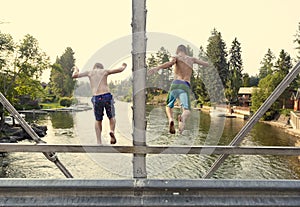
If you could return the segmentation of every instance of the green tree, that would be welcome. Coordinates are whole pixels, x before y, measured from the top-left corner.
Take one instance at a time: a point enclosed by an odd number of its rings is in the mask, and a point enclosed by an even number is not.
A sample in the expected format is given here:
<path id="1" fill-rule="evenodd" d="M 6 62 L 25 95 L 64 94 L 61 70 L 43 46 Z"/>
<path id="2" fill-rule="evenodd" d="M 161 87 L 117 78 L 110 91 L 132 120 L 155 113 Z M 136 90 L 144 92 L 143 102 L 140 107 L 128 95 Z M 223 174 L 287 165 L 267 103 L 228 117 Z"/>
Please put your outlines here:
<path id="1" fill-rule="evenodd" d="M 147 76 L 147 101 L 152 100 L 153 96 L 158 95 L 164 93 L 169 89 L 172 78 L 173 78 L 172 74 L 172 70 L 173 69 L 169 68 L 167 69 L 161 70 L 157 73 L 150 76 Z M 158 50 L 155 54 L 151 54 L 149 58 L 147 58 L 147 68 L 152 68 L 162 64 L 169 61 L 171 56 L 169 52 L 163 47 L 161 47 L 159 51 Z"/>
<path id="2" fill-rule="evenodd" d="M 199 65 L 198 64 L 196 72 L 195 70 L 193 76 L 194 77 L 192 86 L 192 90 L 196 99 L 198 103 L 204 104 L 204 103 L 209 101 L 209 96 L 206 87 L 209 83 L 204 81 L 207 79 L 205 79 L 208 75 L 209 71 L 208 73 L 207 69 L 202 66 Z M 201 46 L 199 49 L 199 51 L 198 58 L 204 61 L 208 61 L 208 59 L 207 55 L 206 55 L 203 47 Z"/>
<path id="3" fill-rule="evenodd" d="M 247 73 L 243 73 L 242 76 L 242 87 L 257 87 L 259 82 L 259 79 L 257 75 L 255 76 L 249 76 L 249 74 Z"/>
<path id="4" fill-rule="evenodd" d="M 298 30 L 296 32 L 295 36 L 294 43 L 296 43 L 296 48 L 294 49 L 296 49 L 298 53 L 297 58 L 299 61 L 300 57 L 300 21 L 298 24 Z"/>
<path id="5" fill-rule="evenodd" d="M 26 95 L 30 95 L 34 99 L 38 98 L 38 97 L 42 92 L 42 88 L 39 79 L 41 77 L 42 73 L 45 69 L 49 68 L 49 58 L 39 47 L 38 41 L 34 37 L 30 35 L 26 35 L 17 48 L 17 57 L 15 63 L 16 69 L 15 74 L 13 79 L 15 82 L 15 89 L 19 96 Z"/>
<path id="6" fill-rule="evenodd" d="M 274 74 L 270 74 L 268 75 L 264 78 L 259 81 L 258 88 L 253 94 L 252 97 L 252 106 L 251 108 L 255 113 L 259 108 L 270 95 L 281 81 L 282 79 L 279 73 L 275 72 Z M 262 119 L 267 120 L 272 120 L 279 111 L 279 102 L 277 101 L 272 104 L 272 105 L 268 110 L 262 117 Z"/>
<path id="7" fill-rule="evenodd" d="M 75 64 L 74 52 L 73 52 L 72 48 L 68 47 L 67 47 L 65 51 L 61 57 L 57 58 L 56 62 L 52 66 L 50 77 L 50 82 L 52 90 L 57 96 L 64 97 L 71 97 L 73 94 L 74 89 L 76 81 L 75 82 L 72 78 L 72 73 L 71 69 Z"/>
<path id="8" fill-rule="evenodd" d="M 12 83 L 11 82 L 11 77 L 13 76 L 13 72 L 12 67 L 14 57 L 15 45 L 12 36 L 8 34 L 0 33 L 0 78 L 1 76 L 0 83 L 0 91 L 6 96 L 7 96 L 9 87 Z"/>
<path id="9" fill-rule="evenodd" d="M 115 97 L 123 101 L 127 102 L 131 102 L 132 100 L 132 81 L 133 81 L 131 77 L 124 80 L 123 80 L 115 85 L 114 92 Z"/>
<path id="10" fill-rule="evenodd" d="M 210 72 L 204 77 L 205 85 L 207 90 L 212 104 L 217 103 L 225 103 L 224 90 L 228 77 L 229 72 L 227 60 L 226 59 L 228 55 L 226 51 L 226 45 L 222 38 L 221 33 L 215 29 L 212 32 L 212 36 L 208 40 L 207 51 L 206 53 L 210 63 L 210 66 L 205 69 Z"/>
<path id="11" fill-rule="evenodd" d="M 61 97 L 59 96 L 64 96 L 63 90 L 64 84 L 64 80 L 63 76 L 64 76 L 63 70 L 61 65 L 57 63 L 54 63 L 51 67 L 50 81 L 49 85 L 50 84 L 51 91 L 54 95 L 55 93 L 56 98 Z"/>
<path id="12" fill-rule="evenodd" d="M 243 66 L 241 55 L 241 48 L 240 44 L 237 39 L 236 37 L 232 43 L 232 46 L 229 52 L 229 74 L 227 82 L 227 86 L 225 92 L 227 99 L 230 102 L 236 102 L 237 100 L 239 88 L 240 88 L 243 82 L 243 78 L 242 74 Z"/>
<path id="13" fill-rule="evenodd" d="M 28 34 L 16 45 L 10 35 L 1 34 L 1 56 L 0 60 L 1 64 L 1 90 L 4 95 L 13 103 L 17 103 L 19 96 L 29 95 L 33 99 L 38 98 L 41 93 L 41 84 L 39 79 L 43 71 L 49 67 L 49 57 L 40 49 L 38 41 L 32 36 Z"/>
<path id="14" fill-rule="evenodd" d="M 0 90 L 9 101 L 16 107 L 20 104 L 26 96 L 26 102 L 30 102 L 35 103 L 35 107 L 38 107 L 37 99 L 43 97 L 43 90 L 39 79 L 43 71 L 49 67 L 49 57 L 40 49 L 38 41 L 32 36 L 28 34 L 24 36 L 24 38 L 15 44 L 11 35 L 7 34 L 0 33 L 0 77 L 1 75 L 0 84 Z M 1 109 L 1 113 L 3 117 L 3 110 Z"/>
<path id="15" fill-rule="evenodd" d="M 274 64 L 273 62 L 275 58 L 274 54 L 273 53 L 269 48 L 263 59 L 261 63 L 262 65 L 260 69 L 259 70 L 259 79 L 263 79 L 264 78 L 268 75 L 273 73 L 273 68 Z"/>
<path id="16" fill-rule="evenodd" d="M 245 87 L 250 87 L 250 77 L 248 73 L 244 73 L 242 79 L 242 86 Z"/>
<path id="17" fill-rule="evenodd" d="M 257 87 L 259 82 L 259 79 L 257 75 L 253 76 L 251 76 L 250 78 L 249 85 L 250 83 L 249 87 Z"/>
<path id="18" fill-rule="evenodd" d="M 255 91 L 255 92 L 252 97 L 252 109 L 253 111 L 257 111 L 258 109 L 266 99 L 267 99 L 277 86 L 284 78 L 292 67 L 291 59 L 289 54 L 287 54 L 283 49 L 280 53 L 279 57 L 275 64 L 273 68 L 269 68 L 270 72 L 267 76 L 260 80 L 258 85 L 259 89 Z M 291 84 L 291 86 L 285 90 L 281 96 L 275 102 L 270 108 L 263 116 L 263 119 L 267 120 L 271 120 L 274 119 L 275 115 L 279 113 L 280 109 L 281 108 L 285 108 L 285 100 L 290 96 L 289 92 L 293 84 Z"/>
<path id="19" fill-rule="evenodd" d="M 279 57 L 275 64 L 275 72 L 277 72 L 280 77 L 281 80 L 288 74 L 290 70 L 293 66 L 291 60 L 291 58 L 289 54 L 283 50 L 281 50 Z M 280 102 L 281 102 L 280 105 L 282 108 L 285 108 L 285 104 L 286 100 L 290 97 L 291 90 L 295 88 L 296 86 L 296 80 L 294 80 L 287 89 L 283 92 L 279 98 Z"/>
<path id="20" fill-rule="evenodd" d="M 8 34 L 5 34 L 0 32 L 0 91 L 7 97 L 8 87 L 6 86 L 10 85 L 12 72 L 10 70 L 10 64 L 13 57 L 13 55 L 15 48 L 12 36 Z M 0 127 L 1 129 L 4 123 L 4 112 L 3 107 L 0 103 L 0 116 L 1 120 Z"/>
<path id="21" fill-rule="evenodd" d="M 228 59 L 226 59 L 228 55 L 226 51 L 226 45 L 222 37 L 221 33 L 214 29 L 211 34 L 211 38 L 210 36 L 208 40 L 207 51 L 207 55 L 209 59 L 217 70 L 221 79 L 223 85 L 225 88 L 229 73 L 228 65 L 227 60 Z"/>
<path id="22" fill-rule="evenodd" d="M 160 76 L 159 74 L 160 80 L 160 88 L 164 90 L 161 90 L 161 93 L 166 93 L 166 88 L 167 90 L 170 86 L 170 75 L 172 74 L 172 70 L 170 69 L 159 70 Z M 156 58 L 158 59 L 158 63 L 161 64 L 162 64 L 169 61 L 171 56 L 169 52 L 163 47 L 161 47 L 159 51 L 156 54 Z"/>
<path id="23" fill-rule="evenodd" d="M 159 82 L 159 76 L 157 73 L 146 77 L 146 81 L 147 89 L 146 88 L 147 98 L 146 96 L 147 101 L 151 100 L 155 94 L 156 96 L 157 94 L 158 89 L 159 91 L 159 87 L 157 83 Z M 146 64 L 148 69 L 150 69 L 157 66 L 159 64 L 157 59 L 155 55 L 153 54 L 151 54 L 149 58 L 147 58 Z"/>
<path id="24" fill-rule="evenodd" d="M 9 65 L 9 61 L 12 60 L 12 54 L 14 53 L 15 47 L 13 39 L 11 35 L 9 34 L 5 34 L 0 32 L 0 65 L 1 75 L 6 70 L 8 65 Z"/>

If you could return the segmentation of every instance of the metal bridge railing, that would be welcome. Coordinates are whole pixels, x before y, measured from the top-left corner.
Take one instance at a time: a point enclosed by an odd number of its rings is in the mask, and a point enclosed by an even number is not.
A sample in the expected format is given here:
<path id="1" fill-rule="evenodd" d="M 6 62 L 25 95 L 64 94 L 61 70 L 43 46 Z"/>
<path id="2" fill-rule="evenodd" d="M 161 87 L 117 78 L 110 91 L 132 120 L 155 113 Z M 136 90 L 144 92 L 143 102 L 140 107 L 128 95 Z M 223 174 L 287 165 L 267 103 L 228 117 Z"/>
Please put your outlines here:
<path id="1" fill-rule="evenodd" d="M 219 154 L 234 155 L 273 155 L 296 156 L 300 156 L 300 147 L 268 146 L 201 146 L 112 146 L 94 145 L 54 144 L 39 144 L 35 145 L 29 144 L 18 144 L 15 143 L 11 144 L 0 144 L 0 152 L 41 152 L 46 153 L 54 151 L 61 153 L 117 153 L 140 154 L 190 154 L 209 155 L 214 154 L 221 155 Z"/>
<path id="2" fill-rule="evenodd" d="M 8 207 L 23 206 L 28 206 L 32 207 L 39 206 L 78 206 L 82 207 L 87 206 L 104 206 L 108 207 L 115 206 L 134 207 L 149 206 L 178 206 L 182 207 L 187 206 L 218 206 L 216 207 L 234 206 L 238 207 L 247 206 L 257 207 L 262 206 L 270 206 L 274 207 L 281 206 L 299 206 L 300 202 L 300 181 L 287 181 L 279 180 L 275 181 L 243 180 L 238 181 L 228 180 L 153 180 L 143 179 L 121 180 L 73 180 L 67 179 L 65 180 L 1 180 L 0 185 L 0 205 Z"/>
<path id="3" fill-rule="evenodd" d="M 300 202 L 300 180 L 233 180 L 211 179 L 199 179 L 195 180 L 183 179 L 152 179 L 134 178 L 132 179 L 102 180 L 95 180 L 87 179 L 83 180 L 75 179 L 1 179 L 0 186 L 0 206 L 12 207 L 19 206 L 100 206 L 122 206 L 126 207 L 139 206 L 218 206 L 256 206 L 299 206 Z M 241 147 L 233 146 L 126 146 L 73 145 L 50 144 L 0 144 L 0 152 L 17 152 L 46 153 L 54 151 L 64 153 L 118 153 L 151 154 L 234 154 L 252 155 L 256 154 L 265 155 L 300 155 L 300 147 L 259 146 L 245 146 Z"/>

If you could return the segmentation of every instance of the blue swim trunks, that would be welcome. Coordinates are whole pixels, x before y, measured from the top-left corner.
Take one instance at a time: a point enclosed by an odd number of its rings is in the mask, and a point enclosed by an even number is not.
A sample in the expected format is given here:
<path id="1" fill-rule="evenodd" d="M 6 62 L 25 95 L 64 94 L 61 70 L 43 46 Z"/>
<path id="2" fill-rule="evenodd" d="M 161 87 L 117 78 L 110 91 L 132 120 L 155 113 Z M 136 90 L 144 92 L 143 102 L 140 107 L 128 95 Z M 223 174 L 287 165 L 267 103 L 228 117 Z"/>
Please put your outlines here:
<path id="1" fill-rule="evenodd" d="M 177 98 L 179 98 L 181 105 L 184 109 L 190 110 L 191 109 L 190 96 L 191 89 L 190 88 L 190 83 L 186 81 L 180 80 L 174 80 L 171 85 L 168 95 L 167 100 L 167 106 L 171 108 L 175 107 L 174 106 L 174 104 Z"/>
<path id="2" fill-rule="evenodd" d="M 105 93 L 107 94 L 96 95 L 98 96 L 93 96 L 91 100 L 93 104 L 95 118 L 97 121 L 101 121 L 103 120 L 104 112 L 104 107 L 107 115 L 107 116 L 109 119 L 115 117 L 114 99 L 111 93 Z"/>

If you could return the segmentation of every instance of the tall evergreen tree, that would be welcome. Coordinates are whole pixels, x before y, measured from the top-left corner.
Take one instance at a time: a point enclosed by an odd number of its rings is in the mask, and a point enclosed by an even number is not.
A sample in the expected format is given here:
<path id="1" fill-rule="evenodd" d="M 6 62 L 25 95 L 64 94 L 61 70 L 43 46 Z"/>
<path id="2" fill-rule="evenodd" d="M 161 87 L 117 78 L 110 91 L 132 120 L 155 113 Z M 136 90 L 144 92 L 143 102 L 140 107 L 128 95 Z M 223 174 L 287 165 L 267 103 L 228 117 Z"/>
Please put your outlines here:
<path id="1" fill-rule="evenodd" d="M 209 95 L 211 104 L 212 103 L 223 103 L 225 102 L 224 89 L 226 87 L 226 83 L 227 81 L 229 72 L 228 65 L 226 58 L 227 58 L 226 45 L 222 38 L 221 33 L 216 31 L 216 29 L 215 28 L 212 32 L 212 36 L 208 38 L 207 52 L 208 53 L 206 53 L 210 63 L 210 66 L 206 69 L 211 72 L 207 74 L 205 78 L 205 85 Z"/>
<path id="2" fill-rule="evenodd" d="M 209 42 L 207 46 L 207 55 L 209 59 L 217 70 L 221 79 L 223 85 L 225 88 L 229 73 L 228 65 L 227 60 L 228 59 L 226 59 L 228 55 L 226 51 L 226 45 L 222 37 L 221 33 L 214 29 L 211 34 L 211 37 L 209 37 L 208 42 Z"/>
<path id="3" fill-rule="evenodd" d="M 290 69 L 293 67 L 290 55 L 286 52 L 283 50 L 281 50 L 279 57 L 275 64 L 275 72 L 278 73 L 278 77 L 279 76 L 281 81 L 283 80 L 285 76 L 289 73 Z M 281 102 L 280 105 L 282 108 L 285 108 L 286 101 L 291 95 L 291 90 L 293 90 L 296 86 L 296 80 L 294 80 L 289 86 L 281 95 L 279 98 L 280 102 Z"/>
<path id="4" fill-rule="evenodd" d="M 192 84 L 192 90 L 195 96 L 195 98 L 199 103 L 204 104 L 204 103 L 209 101 L 209 98 L 208 93 L 206 87 L 207 84 L 208 86 L 208 82 L 205 82 L 208 75 L 208 71 L 202 66 L 198 65 L 197 69 L 194 74 L 194 84 Z M 203 47 L 201 46 L 199 50 L 199 56 L 198 54 L 199 59 L 206 61 L 208 61 L 208 59 L 207 55 L 206 55 Z"/>
<path id="5" fill-rule="evenodd" d="M 296 49 L 298 53 L 297 58 L 299 61 L 300 57 L 300 21 L 298 24 L 298 30 L 296 32 L 294 43 L 296 43 L 296 48 L 294 49 Z"/>
<path id="6" fill-rule="evenodd" d="M 273 73 L 273 69 L 274 65 L 273 60 L 274 62 L 275 57 L 273 53 L 269 48 L 263 59 L 261 62 L 262 65 L 260 69 L 259 70 L 259 79 L 263 79 L 264 78 L 268 75 Z"/>
<path id="7" fill-rule="evenodd" d="M 298 30 L 296 32 L 294 42 L 296 45 L 295 50 L 296 48 L 297 54 L 296 61 L 297 63 L 300 59 L 300 21 L 298 24 Z M 294 81 L 298 88 L 300 85 L 300 74 L 298 74 L 298 75 L 295 79 L 295 81 Z"/>
<path id="8" fill-rule="evenodd" d="M 282 49 L 280 52 L 279 57 L 275 64 L 275 71 L 276 71 L 283 75 L 281 76 L 286 76 L 289 72 L 293 65 L 292 64 L 290 55 Z"/>
<path id="9" fill-rule="evenodd" d="M 242 76 L 243 65 L 241 55 L 241 48 L 240 44 L 237 39 L 236 37 L 232 43 L 232 44 L 231 48 L 229 52 L 229 76 L 228 78 L 226 91 L 225 91 L 227 99 L 231 102 L 234 101 L 236 102 L 237 100 L 239 88 L 241 87 L 243 81 Z"/>
<path id="10" fill-rule="evenodd" d="M 170 86 L 170 76 L 172 73 L 171 69 L 166 69 L 168 70 L 161 70 L 160 73 L 161 73 L 159 77 L 160 77 L 160 84 L 159 84 L 161 89 L 164 89 L 160 91 L 162 92 L 160 93 L 166 93 L 166 91 Z M 159 64 L 162 64 L 169 61 L 171 55 L 170 54 L 164 47 L 161 47 L 159 51 L 156 54 L 156 56 L 158 60 Z"/>

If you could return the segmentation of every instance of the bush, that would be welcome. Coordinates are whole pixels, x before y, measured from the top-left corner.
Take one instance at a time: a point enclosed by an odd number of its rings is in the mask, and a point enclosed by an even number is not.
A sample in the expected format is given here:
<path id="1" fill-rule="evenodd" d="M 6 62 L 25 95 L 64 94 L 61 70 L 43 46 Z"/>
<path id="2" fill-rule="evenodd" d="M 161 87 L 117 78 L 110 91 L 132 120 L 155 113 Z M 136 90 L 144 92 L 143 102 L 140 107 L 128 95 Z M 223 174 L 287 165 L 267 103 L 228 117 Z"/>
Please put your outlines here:
<path id="1" fill-rule="evenodd" d="M 29 101 L 25 104 L 15 104 L 14 107 L 18 110 L 29 110 L 38 109 L 36 110 L 40 109 L 40 106 L 38 101 L 36 100 L 31 100 Z"/>
<path id="2" fill-rule="evenodd" d="M 292 111 L 292 109 L 281 109 L 280 112 L 280 114 L 285 115 L 287 117 L 291 116 L 290 115 L 290 111 Z"/>
<path id="3" fill-rule="evenodd" d="M 61 106 L 68 107 L 70 107 L 72 104 L 72 98 L 66 97 L 61 97 L 59 102 Z"/>

